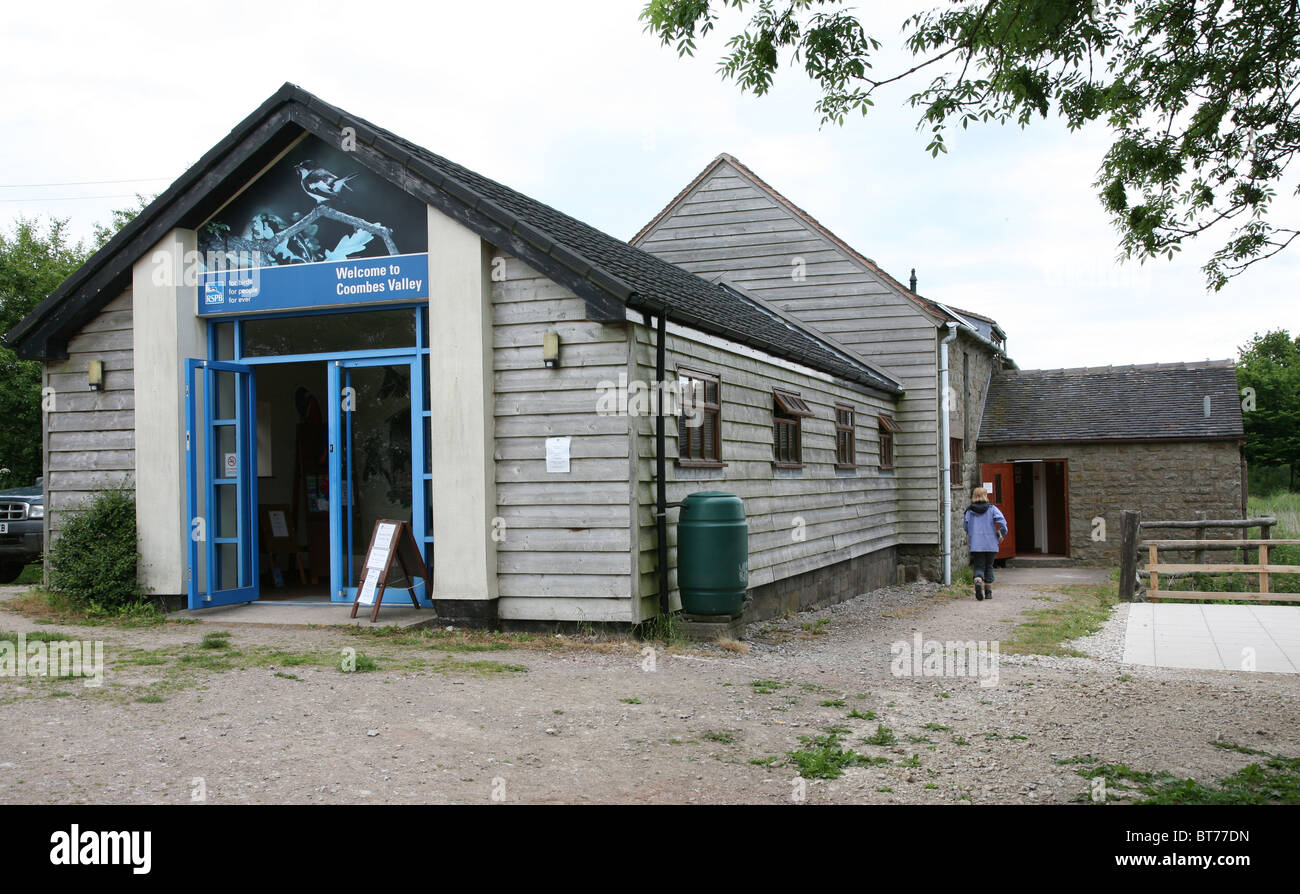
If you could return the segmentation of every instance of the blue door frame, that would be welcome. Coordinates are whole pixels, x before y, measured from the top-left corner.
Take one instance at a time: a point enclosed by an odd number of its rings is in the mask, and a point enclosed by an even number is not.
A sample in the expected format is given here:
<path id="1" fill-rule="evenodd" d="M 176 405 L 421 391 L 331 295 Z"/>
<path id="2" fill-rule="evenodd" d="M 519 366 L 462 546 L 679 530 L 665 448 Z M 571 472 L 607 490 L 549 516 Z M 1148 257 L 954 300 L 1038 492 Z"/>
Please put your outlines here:
<path id="1" fill-rule="evenodd" d="M 256 432 L 253 409 L 257 406 L 253 370 L 242 363 L 189 359 L 185 360 L 186 472 L 188 527 L 187 599 L 190 610 L 257 601 L 258 595 Z M 229 373 L 232 389 L 231 416 L 225 415 L 217 399 L 218 378 Z M 233 548 L 236 555 L 234 580 L 224 578 L 223 552 Z M 203 421 L 199 426 L 196 404 L 200 372 L 203 386 Z M 233 475 L 227 463 L 231 454 L 222 454 L 225 445 L 233 449 Z M 204 551 L 204 568 L 200 576 L 199 556 L 200 542 Z M 199 446 L 203 446 L 203 469 L 198 468 Z M 234 506 L 233 526 L 225 509 Z M 227 490 L 234 490 L 234 501 L 225 500 Z M 201 512 L 198 487 L 202 486 L 204 497 Z M 229 431 L 232 435 L 223 446 L 222 433 Z"/>
<path id="2" fill-rule="evenodd" d="M 358 575 L 352 565 L 354 543 L 369 544 L 370 531 L 353 531 L 351 508 L 354 502 L 352 464 L 353 458 L 351 413 L 344 409 L 344 388 L 348 386 L 348 372 L 357 368 L 407 365 L 409 369 L 412 481 L 411 525 L 416 542 L 423 549 L 427 533 L 425 529 L 426 512 L 423 468 L 427 447 L 424 441 L 423 409 L 420 397 L 424 392 L 424 365 L 420 353 L 407 352 L 353 359 L 335 359 L 328 362 L 327 392 L 330 397 L 328 414 L 330 479 L 331 483 L 330 521 L 331 565 L 331 601 L 352 603 L 358 591 Z M 416 579 L 415 593 L 422 605 L 431 606 L 429 582 Z M 348 466 L 344 475 L 344 452 Z"/>
<path id="3" fill-rule="evenodd" d="M 186 482 L 189 529 L 187 583 L 190 610 L 257 601 L 260 596 L 256 456 L 256 366 L 291 361 L 287 358 L 268 357 L 242 362 L 190 359 L 185 360 Z M 342 444 L 351 462 L 351 417 L 343 408 L 343 391 L 349 370 L 364 367 L 409 365 L 412 480 L 411 526 L 416 542 L 426 554 L 432 538 L 427 529 L 425 412 L 421 398 L 425 389 L 423 356 L 417 351 L 363 351 L 346 358 L 334 355 L 327 359 L 328 424 L 330 492 L 330 600 L 341 604 L 354 600 L 358 584 L 350 570 L 353 539 L 369 543 L 369 532 L 350 531 L 352 494 L 341 491 L 343 481 L 352 486 L 351 469 L 343 478 Z M 234 417 L 224 418 L 215 400 L 218 374 L 231 373 L 235 384 Z M 222 580 L 220 554 L 223 548 L 237 551 L 237 580 Z M 233 429 L 234 475 L 226 474 L 220 431 Z M 233 535 L 221 514 L 225 487 L 235 489 L 235 522 Z M 424 606 L 431 605 L 429 581 L 416 580 L 416 596 Z M 202 375 L 202 418 L 197 404 Z M 203 446 L 204 460 L 200 469 L 199 446 Z M 200 543 L 203 547 L 204 566 L 200 569 Z M 291 362 L 303 362 L 304 358 L 296 355 Z"/>

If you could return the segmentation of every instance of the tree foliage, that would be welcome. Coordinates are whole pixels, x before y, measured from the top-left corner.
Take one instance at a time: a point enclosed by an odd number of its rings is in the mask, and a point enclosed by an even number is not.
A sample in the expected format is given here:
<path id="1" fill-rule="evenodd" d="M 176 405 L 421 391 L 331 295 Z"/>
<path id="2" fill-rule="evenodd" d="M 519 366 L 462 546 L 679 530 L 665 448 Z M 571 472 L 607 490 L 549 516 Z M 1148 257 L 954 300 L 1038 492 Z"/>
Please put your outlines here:
<path id="1" fill-rule="evenodd" d="M 840 0 L 649 0 L 641 14 L 648 30 L 684 55 L 693 53 L 727 8 L 750 11 L 749 25 L 728 40 L 719 73 L 755 95 L 767 93 L 786 53 L 822 91 L 816 107 L 824 122 L 842 123 L 850 112 L 868 113 L 879 89 L 908 80 L 915 85 L 910 98 L 931 138 L 927 148 L 934 156 L 947 151 L 944 136 L 948 127 L 993 121 L 1027 124 L 1055 113 L 1073 130 L 1096 121 L 1111 128 L 1115 138 L 1103 159 L 1095 185 L 1120 234 L 1121 256 L 1142 259 L 1172 254 L 1211 228 L 1224 240 L 1204 269 L 1208 286 L 1216 290 L 1256 262 L 1278 254 L 1300 235 L 1300 221 L 1279 220 L 1273 205 L 1280 191 L 1293 196 L 1299 189 L 1288 169 L 1300 147 L 1300 24 L 1296 0 L 954 0 L 947 6 L 913 14 L 902 25 L 901 46 L 912 54 L 914 65 L 883 75 L 872 67 L 882 46 Z"/>
<path id="2" fill-rule="evenodd" d="M 1293 340 L 1286 330 L 1278 329 L 1255 337 L 1240 350 L 1237 368 L 1239 386 L 1245 391 L 1243 406 L 1247 461 L 1253 465 L 1288 468 L 1291 490 L 1296 488 L 1296 472 L 1300 465 L 1300 332 Z"/>
<path id="3" fill-rule="evenodd" d="M 66 220 L 53 219 L 44 227 L 37 221 L 19 218 L 8 234 L 0 232 L 0 334 L 8 332 L 83 262 L 89 253 L 83 246 L 68 239 Z M 32 484 L 42 471 L 41 408 L 41 369 L 39 363 L 20 359 L 11 348 L 0 346 L 0 418 L 5 422 L 0 428 L 0 466 L 10 471 L 0 479 L 0 486 Z"/>
<path id="4" fill-rule="evenodd" d="M 11 226 L 9 233 L 0 231 L 0 336 L 10 331 L 89 257 L 141 211 L 148 200 L 138 195 L 135 207 L 113 210 L 108 225 L 96 224 L 91 245 L 69 239 L 67 219 L 53 219 L 45 223 L 20 217 Z M 13 350 L 0 344 L 0 440 L 0 467 L 10 471 L 0 478 L 0 486 L 31 485 L 42 472 L 41 405 L 41 368 L 38 362 L 19 359 Z"/>

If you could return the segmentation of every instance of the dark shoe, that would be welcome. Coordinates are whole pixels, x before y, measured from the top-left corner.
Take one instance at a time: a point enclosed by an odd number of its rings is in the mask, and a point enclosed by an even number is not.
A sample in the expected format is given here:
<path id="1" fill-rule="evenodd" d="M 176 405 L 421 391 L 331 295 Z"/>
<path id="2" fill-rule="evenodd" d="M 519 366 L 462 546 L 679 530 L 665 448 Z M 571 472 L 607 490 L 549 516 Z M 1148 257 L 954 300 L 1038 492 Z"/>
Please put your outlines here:
<path id="1" fill-rule="evenodd" d="M 990 586 L 986 584 L 984 590 L 984 598 L 990 600 L 994 597 Z"/>
<path id="2" fill-rule="evenodd" d="M 974 581 L 975 597 L 977 601 L 981 601 L 985 598 L 982 578 L 976 577 Z"/>

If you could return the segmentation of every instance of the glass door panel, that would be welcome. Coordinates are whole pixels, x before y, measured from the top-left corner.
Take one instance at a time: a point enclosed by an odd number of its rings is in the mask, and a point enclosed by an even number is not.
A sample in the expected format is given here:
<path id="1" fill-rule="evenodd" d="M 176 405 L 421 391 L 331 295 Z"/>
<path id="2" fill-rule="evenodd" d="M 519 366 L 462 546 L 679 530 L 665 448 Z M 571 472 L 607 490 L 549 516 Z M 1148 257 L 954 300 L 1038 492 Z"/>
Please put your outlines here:
<path id="1" fill-rule="evenodd" d="M 255 539 L 256 480 L 253 464 L 256 432 L 253 417 L 255 387 L 252 369 L 237 363 L 186 360 L 186 465 L 189 542 L 187 574 L 188 604 L 191 610 L 257 600 L 257 551 Z"/>
<path id="2" fill-rule="evenodd" d="M 373 529 L 379 518 L 411 521 L 417 544 L 423 542 L 425 525 L 423 465 L 415 466 L 423 448 L 423 414 L 419 404 L 412 406 L 412 384 L 419 385 L 420 373 L 414 357 L 331 362 L 330 391 L 335 396 L 331 410 L 331 480 L 339 482 L 337 508 L 331 516 L 332 568 L 336 580 L 332 588 L 336 601 L 351 601 L 355 595 Z M 426 602 L 426 581 L 417 581 L 417 597 Z"/>

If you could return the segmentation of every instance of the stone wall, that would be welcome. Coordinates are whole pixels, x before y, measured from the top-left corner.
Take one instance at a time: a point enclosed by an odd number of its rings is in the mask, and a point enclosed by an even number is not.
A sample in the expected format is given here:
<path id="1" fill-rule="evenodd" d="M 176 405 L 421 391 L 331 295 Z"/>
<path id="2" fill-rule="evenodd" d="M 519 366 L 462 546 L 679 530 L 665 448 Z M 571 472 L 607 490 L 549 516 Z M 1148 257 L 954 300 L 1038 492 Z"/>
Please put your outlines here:
<path id="1" fill-rule="evenodd" d="M 888 547 L 834 564 L 751 588 L 748 595 L 751 601 L 743 616 L 746 623 L 778 617 L 840 603 L 897 582 L 897 547 Z"/>
<path id="2" fill-rule="evenodd" d="M 1003 447 L 980 446 L 980 462 L 1002 462 L 1020 459 L 1067 460 L 1068 513 L 1070 557 L 1078 564 L 1108 565 L 1117 564 L 1121 510 L 1137 509 L 1145 520 L 1193 520 L 1202 509 L 1209 518 L 1242 518 L 1241 451 L 1237 441 L 1189 441 L 1154 443 L 1132 443 L 1042 444 Z M 1104 519 L 1104 528 L 1094 520 Z"/>
<path id="3" fill-rule="evenodd" d="M 960 473 L 952 478 L 952 571 L 969 565 L 969 547 L 963 523 L 965 510 L 969 503 L 972 489 L 979 484 L 980 475 L 977 442 L 986 395 L 993 371 L 1000 361 L 989 348 L 963 333 L 949 348 L 949 385 L 951 389 L 950 437 L 963 439 L 963 453 Z M 943 456 L 948 457 L 946 444 Z"/>

